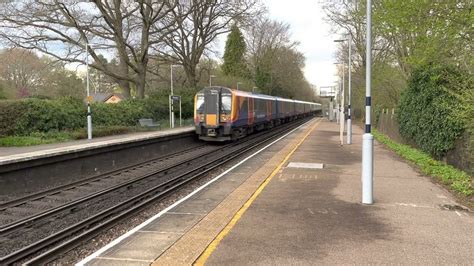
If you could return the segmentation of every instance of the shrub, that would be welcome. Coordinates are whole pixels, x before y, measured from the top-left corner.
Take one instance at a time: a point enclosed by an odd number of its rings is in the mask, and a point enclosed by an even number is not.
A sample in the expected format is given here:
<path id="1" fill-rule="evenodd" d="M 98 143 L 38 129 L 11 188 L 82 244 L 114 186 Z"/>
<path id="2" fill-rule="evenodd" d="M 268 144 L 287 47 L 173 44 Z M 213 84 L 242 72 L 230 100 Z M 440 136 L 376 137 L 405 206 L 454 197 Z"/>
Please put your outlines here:
<path id="1" fill-rule="evenodd" d="M 81 100 L 69 97 L 55 100 L 35 99 L 11 100 L 0 101 L 0 136 L 28 136 L 36 132 L 44 133 L 49 132 L 72 131 L 86 127 L 86 105 Z M 125 100 L 116 104 L 95 103 L 91 105 L 93 124 L 94 128 L 99 127 L 116 127 L 115 129 L 126 127 L 135 127 L 140 118 L 151 118 L 157 121 L 168 118 L 168 95 L 164 96 L 155 96 L 142 100 Z M 191 93 L 187 93 L 183 99 L 183 118 L 192 117 L 192 97 Z"/>
<path id="2" fill-rule="evenodd" d="M 452 148 L 457 137 L 461 135 L 465 127 L 465 121 L 460 118 L 459 114 L 463 113 L 466 107 L 463 103 L 461 94 L 470 87 L 468 74 L 460 72 L 455 68 L 451 66 L 443 66 L 432 64 L 428 64 L 419 68 L 414 71 L 408 84 L 408 88 L 403 92 L 398 107 L 397 116 L 400 126 L 400 132 L 403 137 L 414 141 L 419 148 L 437 158 L 443 157 L 448 150 Z"/>

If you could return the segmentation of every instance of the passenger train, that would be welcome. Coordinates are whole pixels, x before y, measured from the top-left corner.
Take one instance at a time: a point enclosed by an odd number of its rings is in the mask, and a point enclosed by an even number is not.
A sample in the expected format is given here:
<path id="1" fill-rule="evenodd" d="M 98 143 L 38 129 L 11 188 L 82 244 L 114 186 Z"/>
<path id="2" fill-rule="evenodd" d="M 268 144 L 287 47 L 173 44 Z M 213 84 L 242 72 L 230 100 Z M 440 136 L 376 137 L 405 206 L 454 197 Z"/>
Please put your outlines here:
<path id="1" fill-rule="evenodd" d="M 301 101 L 253 93 L 217 86 L 213 86 L 204 88 L 195 95 L 194 119 L 196 132 L 201 140 L 210 141 L 221 141 L 236 140 L 252 133 L 252 132 L 270 128 L 303 117 L 316 114 L 321 111 L 321 104 Z"/>

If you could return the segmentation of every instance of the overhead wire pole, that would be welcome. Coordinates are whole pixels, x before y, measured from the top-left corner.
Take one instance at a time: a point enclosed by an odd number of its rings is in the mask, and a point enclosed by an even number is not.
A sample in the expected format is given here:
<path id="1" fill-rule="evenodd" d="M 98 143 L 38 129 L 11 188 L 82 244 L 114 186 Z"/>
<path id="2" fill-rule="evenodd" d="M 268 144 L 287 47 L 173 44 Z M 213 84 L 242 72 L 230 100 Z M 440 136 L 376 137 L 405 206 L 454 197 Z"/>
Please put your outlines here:
<path id="1" fill-rule="evenodd" d="M 343 138 L 344 133 L 345 119 L 344 111 L 345 107 L 345 101 L 344 103 L 345 97 L 345 65 L 343 61 L 342 66 L 342 89 L 341 98 L 340 117 L 340 145 L 342 146 L 344 142 L 344 136 Z"/>
<path id="2" fill-rule="evenodd" d="M 87 130 L 88 140 L 91 140 L 92 138 L 92 118 L 90 101 L 91 101 L 89 85 L 89 64 L 88 60 L 89 54 L 88 49 L 89 45 L 87 41 L 85 42 L 86 50 L 86 84 L 87 104 Z"/>
<path id="3" fill-rule="evenodd" d="M 344 110 L 344 101 L 345 87 L 344 82 L 345 84 L 345 66 L 344 62 L 340 63 L 334 63 L 337 64 L 342 64 L 342 85 L 340 85 L 340 100 L 339 113 L 338 118 L 339 116 L 340 134 L 340 145 L 342 146 L 344 142 L 344 136 L 343 138 L 344 132 L 345 121 Z"/>
<path id="4" fill-rule="evenodd" d="M 351 111 L 351 102 L 352 104 L 351 98 L 352 94 L 351 85 L 351 52 L 352 40 L 352 36 L 348 34 L 349 57 L 348 61 L 348 85 L 349 89 L 348 94 L 348 110 L 347 129 L 347 144 L 351 144 L 352 142 L 352 130 Z"/>
<path id="5" fill-rule="evenodd" d="M 352 142 L 352 133 L 351 112 L 351 93 L 352 95 L 351 86 L 351 39 L 351 35 L 347 33 L 347 39 L 342 39 L 334 40 L 334 42 L 343 42 L 347 41 L 348 43 L 348 51 L 349 49 L 348 58 L 348 84 L 349 88 L 348 97 L 348 109 L 347 130 L 347 144 L 351 144 Z M 344 70 L 342 70 L 345 71 L 345 67 Z M 344 76 L 344 72 L 343 71 L 343 73 Z"/>
<path id="6" fill-rule="evenodd" d="M 362 204 L 373 204 L 373 136 L 371 133 L 371 0 L 367 0 L 366 31 L 366 99 L 365 103 L 366 107 L 365 114 L 365 134 L 363 135 L 362 152 Z"/>
<path id="7" fill-rule="evenodd" d="M 169 97 L 169 114 L 170 128 L 174 128 L 174 111 L 171 109 L 173 108 L 172 104 L 173 94 L 174 94 L 173 89 L 173 64 L 171 64 L 170 67 L 170 93 L 171 93 Z"/>

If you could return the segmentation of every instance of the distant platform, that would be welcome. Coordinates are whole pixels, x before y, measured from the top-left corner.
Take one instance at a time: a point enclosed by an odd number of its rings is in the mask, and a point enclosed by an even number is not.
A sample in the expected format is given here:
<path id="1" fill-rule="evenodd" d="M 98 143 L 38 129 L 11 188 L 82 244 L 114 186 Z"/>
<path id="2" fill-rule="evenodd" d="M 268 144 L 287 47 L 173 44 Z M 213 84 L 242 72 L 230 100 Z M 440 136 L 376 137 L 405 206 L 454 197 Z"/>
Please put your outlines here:
<path id="1" fill-rule="evenodd" d="M 195 127 L 183 127 L 181 128 L 171 129 L 149 132 L 134 133 L 94 138 L 91 140 L 78 140 L 59 143 L 22 147 L 0 147 L 0 166 L 13 163 L 22 162 L 30 160 L 61 155 L 100 148 L 110 146 L 123 144 L 169 136 L 193 131 Z"/>

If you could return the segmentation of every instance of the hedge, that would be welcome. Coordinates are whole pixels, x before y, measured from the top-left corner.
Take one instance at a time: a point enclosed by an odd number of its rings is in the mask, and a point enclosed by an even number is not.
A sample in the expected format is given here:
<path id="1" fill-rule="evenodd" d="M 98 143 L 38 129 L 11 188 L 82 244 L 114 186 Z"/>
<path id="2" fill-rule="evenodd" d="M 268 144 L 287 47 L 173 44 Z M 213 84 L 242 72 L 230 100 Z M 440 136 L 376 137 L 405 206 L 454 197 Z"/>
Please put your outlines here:
<path id="1" fill-rule="evenodd" d="M 408 88 L 403 92 L 398 107 L 397 116 L 400 126 L 400 132 L 403 137 L 414 141 L 419 148 L 437 158 L 442 158 L 454 145 L 455 140 L 463 133 L 466 127 L 466 118 L 461 116 L 466 112 L 468 103 L 463 100 L 465 92 L 472 89 L 472 81 L 467 73 L 463 73 L 453 66 L 449 66 L 432 64 L 428 64 L 420 67 L 413 72 L 408 84 Z"/>
<path id="2" fill-rule="evenodd" d="M 63 98 L 55 100 L 36 99 L 14 100 L 0 100 L 0 136 L 27 136 L 35 132 L 55 132 L 74 130 L 85 127 L 86 115 L 86 105 L 80 100 L 72 98 Z M 155 120 L 163 120 L 168 118 L 168 98 L 164 96 L 156 97 L 157 96 L 142 100 L 125 100 L 116 104 L 95 103 L 91 106 L 94 126 L 136 126 L 139 118 L 151 118 Z M 190 99 L 187 99 L 184 105 L 183 118 L 185 118 L 192 114 L 192 104 L 189 104 Z"/>

